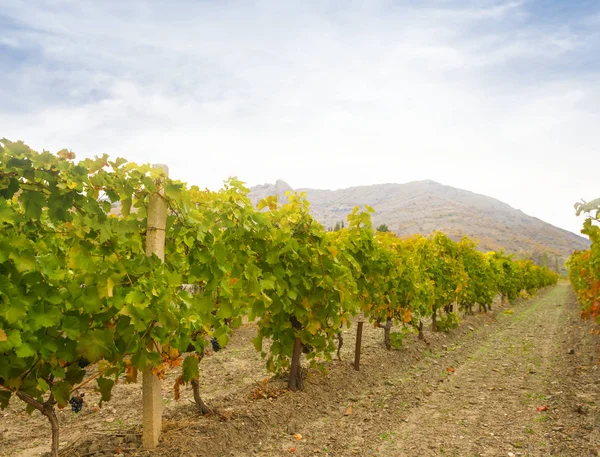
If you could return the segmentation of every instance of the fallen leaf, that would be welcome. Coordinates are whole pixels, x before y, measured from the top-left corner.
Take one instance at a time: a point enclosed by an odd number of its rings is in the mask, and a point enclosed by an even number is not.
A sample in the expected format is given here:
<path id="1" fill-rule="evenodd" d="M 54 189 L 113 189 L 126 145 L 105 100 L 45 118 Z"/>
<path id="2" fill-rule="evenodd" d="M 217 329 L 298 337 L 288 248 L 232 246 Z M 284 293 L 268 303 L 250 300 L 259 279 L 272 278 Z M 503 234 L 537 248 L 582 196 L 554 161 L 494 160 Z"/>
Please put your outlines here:
<path id="1" fill-rule="evenodd" d="M 293 453 L 298 449 L 296 447 L 292 447 L 288 449 L 288 452 Z"/>
<path id="2" fill-rule="evenodd" d="M 548 407 L 546 406 L 538 406 L 537 408 L 538 412 L 548 411 Z"/>
<path id="3" fill-rule="evenodd" d="M 451 373 L 455 372 L 455 369 L 451 367 L 448 367 L 447 370 L 450 374 Z"/>
<path id="4" fill-rule="evenodd" d="M 220 410 L 218 411 L 219 419 L 222 421 L 227 421 L 231 420 L 233 415 L 233 411 L 226 409 L 224 410 Z"/>
<path id="5" fill-rule="evenodd" d="M 294 436 L 295 441 L 296 440 L 300 440 L 302 439 L 302 435 L 298 433 L 297 432 Z"/>
<path id="6" fill-rule="evenodd" d="M 344 413 L 344 416 L 348 416 L 352 414 L 353 410 L 351 406 L 349 406 Z"/>

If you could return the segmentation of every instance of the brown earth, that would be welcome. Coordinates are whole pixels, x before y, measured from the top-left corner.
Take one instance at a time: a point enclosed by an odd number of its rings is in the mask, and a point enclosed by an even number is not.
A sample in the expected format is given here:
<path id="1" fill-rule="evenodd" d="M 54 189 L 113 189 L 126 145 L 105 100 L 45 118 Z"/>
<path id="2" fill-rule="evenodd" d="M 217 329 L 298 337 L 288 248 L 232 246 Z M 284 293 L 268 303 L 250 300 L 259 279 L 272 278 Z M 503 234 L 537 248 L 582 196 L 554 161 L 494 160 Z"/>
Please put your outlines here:
<path id="1" fill-rule="evenodd" d="M 464 317 L 460 327 L 447 334 L 426 333 L 428 344 L 411 335 L 407 337 L 403 348 L 390 351 L 383 349 L 382 330 L 365 326 L 360 372 L 350 366 L 354 345 L 354 327 L 344 334 L 343 362 L 328 362 L 325 373 L 309 370 L 304 392 L 277 391 L 285 385 L 285 379 L 272 379 L 268 385 L 275 398 L 253 400 L 253 394 L 263 392 L 264 364 L 250 343 L 256 328 L 250 323 L 237 330 L 227 349 L 204 358 L 201 365 L 201 388 L 205 401 L 218 412 L 200 417 L 193 406 L 191 389 L 185 388 L 179 401 L 173 401 L 171 386 L 178 372 L 171 372 L 163 384 L 165 404 L 162 441 L 155 452 L 140 450 L 141 385 L 120 383 L 115 388 L 112 401 L 100 409 L 94 406 L 99 397 L 90 387 L 82 413 L 77 415 L 67 410 L 59 411 L 62 455 L 83 457 L 128 456 L 425 456 L 600 456 L 600 371 L 598 364 L 600 337 L 590 334 L 591 324 L 580 320 L 573 293 L 567 284 L 561 284 L 530 300 L 508 307 L 495 306 L 493 313 Z M 26 456 L 42 455 L 49 447 L 49 425 L 37 412 L 28 417 L 21 404 L 14 400 L 7 410 L 0 412 L 0 456 Z"/>

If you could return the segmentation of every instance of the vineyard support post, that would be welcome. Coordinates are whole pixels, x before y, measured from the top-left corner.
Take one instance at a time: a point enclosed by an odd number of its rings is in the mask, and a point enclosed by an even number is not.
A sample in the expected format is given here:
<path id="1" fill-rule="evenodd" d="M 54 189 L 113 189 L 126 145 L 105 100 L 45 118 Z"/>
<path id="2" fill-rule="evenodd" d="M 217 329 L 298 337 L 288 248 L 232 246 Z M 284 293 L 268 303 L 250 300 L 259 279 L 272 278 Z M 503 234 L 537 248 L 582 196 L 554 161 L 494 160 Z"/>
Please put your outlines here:
<path id="1" fill-rule="evenodd" d="M 143 432 L 142 441 L 145 449 L 153 449 L 157 447 L 160 436 L 162 421 L 162 407 L 161 382 L 159 378 L 152 373 L 152 367 L 148 366 L 143 373 Z M 148 211 L 146 241 L 146 254 L 150 256 L 155 255 L 164 261 L 167 205 L 164 195 L 163 181 L 158 181 L 156 191 L 150 195 Z M 164 165 L 153 165 L 153 168 L 162 170 L 168 177 L 168 167 Z"/>
<path id="2" fill-rule="evenodd" d="M 299 366 L 300 362 L 301 346 L 301 341 L 299 337 L 296 337 L 294 343 L 291 365 L 290 370 L 290 375 L 288 383 L 288 389 L 292 391 L 298 390 L 298 375 L 301 375 Z"/>
<path id="3" fill-rule="evenodd" d="M 360 357 L 361 349 L 361 345 L 363 326 L 364 323 L 363 320 L 359 320 L 357 324 L 356 342 L 355 349 L 355 354 L 354 369 L 359 372 Z"/>

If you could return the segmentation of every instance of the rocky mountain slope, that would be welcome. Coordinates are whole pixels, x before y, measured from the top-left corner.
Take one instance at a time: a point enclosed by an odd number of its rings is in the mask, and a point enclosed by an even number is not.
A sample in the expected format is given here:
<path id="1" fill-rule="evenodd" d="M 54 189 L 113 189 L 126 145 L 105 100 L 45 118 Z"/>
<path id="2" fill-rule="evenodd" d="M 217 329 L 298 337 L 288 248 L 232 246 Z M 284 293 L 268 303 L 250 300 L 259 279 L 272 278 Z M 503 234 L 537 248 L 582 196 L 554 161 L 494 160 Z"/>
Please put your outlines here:
<path id="1" fill-rule="evenodd" d="M 412 182 L 404 184 L 387 184 L 353 187 L 339 190 L 293 189 L 283 181 L 279 180 L 274 184 L 265 184 L 251 188 L 250 198 L 255 202 L 268 195 L 279 195 L 281 202 L 288 190 L 304 191 L 311 204 L 311 214 L 328 228 L 344 220 L 354 206 L 371 205 L 376 211 L 373 217 L 374 225 L 386 224 L 390 230 L 402 236 L 418 233 L 427 235 L 436 230 L 443 231 L 456 240 L 465 235 L 479 241 L 479 248 L 485 251 L 504 248 L 506 251 L 536 257 L 547 251 L 553 264 L 556 256 L 561 264 L 573 250 L 587 248 L 589 244 L 585 238 L 542 221 L 493 198 L 448 186 L 430 180 Z"/>

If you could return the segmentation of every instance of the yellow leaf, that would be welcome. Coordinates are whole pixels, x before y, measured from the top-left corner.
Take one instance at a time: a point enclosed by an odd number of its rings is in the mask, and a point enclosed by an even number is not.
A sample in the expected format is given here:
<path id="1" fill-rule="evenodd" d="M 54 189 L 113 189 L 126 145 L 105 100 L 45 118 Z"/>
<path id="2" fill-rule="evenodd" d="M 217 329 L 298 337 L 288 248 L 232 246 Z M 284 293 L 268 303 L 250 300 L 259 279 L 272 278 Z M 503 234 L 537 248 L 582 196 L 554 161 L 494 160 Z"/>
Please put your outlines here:
<path id="1" fill-rule="evenodd" d="M 315 320 L 308 323 L 307 327 L 306 325 L 306 330 L 313 335 L 315 335 L 317 331 L 321 328 L 321 324 L 320 322 Z"/>
<path id="2" fill-rule="evenodd" d="M 0 329 L 0 342 L 4 342 L 7 341 L 7 336 L 3 329 Z"/>
<path id="3" fill-rule="evenodd" d="M 329 246 L 328 249 L 332 256 L 335 258 L 337 255 L 338 250 L 337 249 L 335 246 Z"/>

